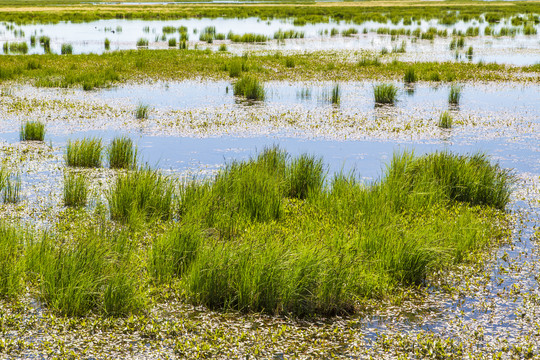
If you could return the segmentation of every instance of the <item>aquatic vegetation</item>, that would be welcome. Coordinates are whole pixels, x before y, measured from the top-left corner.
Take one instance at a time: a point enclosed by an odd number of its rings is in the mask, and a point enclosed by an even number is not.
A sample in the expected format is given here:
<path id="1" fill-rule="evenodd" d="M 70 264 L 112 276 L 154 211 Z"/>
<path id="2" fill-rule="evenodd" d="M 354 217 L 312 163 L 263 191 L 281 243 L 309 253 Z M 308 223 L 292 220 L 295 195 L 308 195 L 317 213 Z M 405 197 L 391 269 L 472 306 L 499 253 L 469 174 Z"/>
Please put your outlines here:
<path id="1" fill-rule="evenodd" d="M 149 106 L 145 104 L 139 103 L 135 111 L 135 115 L 136 119 L 146 119 L 148 118 Z"/>
<path id="2" fill-rule="evenodd" d="M 63 202 L 64 206 L 71 207 L 80 207 L 86 205 L 89 191 L 89 184 L 88 178 L 84 174 L 80 174 L 71 172 L 65 172 L 64 175 Z"/>
<path id="3" fill-rule="evenodd" d="M 168 41 L 168 46 L 171 47 L 176 47 L 177 43 L 177 42 L 176 38 L 170 38 Z"/>
<path id="4" fill-rule="evenodd" d="M 286 57 L 285 60 L 285 66 L 288 68 L 294 68 L 295 66 L 295 61 L 293 57 Z"/>
<path id="5" fill-rule="evenodd" d="M 291 29 L 291 30 L 284 31 L 280 29 L 276 32 L 274 34 L 273 38 L 277 40 L 292 39 L 304 38 L 304 32 Z"/>
<path id="6" fill-rule="evenodd" d="M 110 168 L 115 169 L 128 169 L 132 168 L 136 165 L 137 161 L 137 149 L 138 148 L 134 147 L 132 140 L 128 137 L 124 136 L 114 138 L 110 145 L 108 146 L 107 151 L 108 160 Z"/>
<path id="7" fill-rule="evenodd" d="M 136 46 L 139 47 L 148 47 L 149 42 L 148 39 L 143 38 L 139 38 L 136 43 Z"/>
<path id="8" fill-rule="evenodd" d="M 242 77 L 234 84 L 233 89 L 234 95 L 238 96 L 242 96 L 247 99 L 254 100 L 264 100 L 265 96 L 264 86 L 260 83 L 258 79 L 250 75 L 246 75 Z"/>
<path id="9" fill-rule="evenodd" d="M 366 186 L 354 178 L 337 175 L 326 188 L 323 184 L 322 161 L 306 155 L 292 161 L 279 149 L 268 149 L 257 157 L 244 162 L 230 164 L 210 182 L 192 182 L 185 185 L 180 196 L 180 214 L 185 231 L 175 230 L 160 240 L 153 250 L 152 267 L 157 281 L 179 276 L 191 302 L 209 307 L 302 315 L 314 313 L 336 313 L 352 311 L 354 304 L 351 295 L 372 297 L 385 292 L 397 284 L 421 284 L 431 266 L 440 266 L 441 257 L 434 255 L 445 253 L 443 262 L 461 259 L 482 242 L 476 234 L 492 227 L 468 205 L 485 205 L 501 208 L 508 202 L 512 180 L 509 173 L 490 163 L 483 155 L 459 156 L 448 153 L 439 153 L 418 157 L 408 154 L 396 155 L 380 183 Z M 447 222 L 448 211 L 456 211 L 455 222 Z M 165 249 L 179 248 L 177 258 Z M 287 181 L 288 174 L 297 174 L 296 181 Z M 203 229 L 213 229 L 202 241 Z M 356 256 L 372 260 L 360 262 L 354 260 Z M 303 190 L 297 191 L 295 187 L 286 184 L 299 184 Z M 309 219 L 314 217 L 318 219 L 316 228 Z M 343 232 L 344 228 L 350 229 L 346 236 Z M 166 264 L 157 265 L 163 259 Z"/>
<path id="10" fill-rule="evenodd" d="M 28 44 L 25 42 L 18 43 L 20 42 L 14 42 L 10 43 L 6 42 L 3 45 L 3 51 L 6 55 L 7 53 L 20 54 L 27 54 L 28 52 Z"/>
<path id="11" fill-rule="evenodd" d="M 4 204 L 17 204 L 20 200 L 21 183 L 21 179 L 19 175 L 10 175 L 6 177 L 4 184 L 2 196 Z"/>
<path id="12" fill-rule="evenodd" d="M 38 121 L 28 121 L 21 125 L 20 134 L 20 141 L 43 141 L 45 134 L 45 126 L 42 122 Z"/>
<path id="13" fill-rule="evenodd" d="M 110 48 L 110 41 L 107 37 L 104 41 L 104 46 L 105 50 L 109 50 Z"/>
<path id="14" fill-rule="evenodd" d="M 405 71 L 404 78 L 404 82 L 408 84 L 414 83 L 417 81 L 417 77 L 415 72 L 415 68 L 414 67 L 410 67 Z"/>
<path id="15" fill-rule="evenodd" d="M 456 105 L 458 105 L 461 98 L 461 87 L 458 85 L 452 84 L 450 88 L 448 99 L 449 104 Z"/>
<path id="16" fill-rule="evenodd" d="M 333 88 L 332 88 L 330 100 L 332 104 L 337 105 L 339 105 L 341 98 L 340 89 L 339 84 L 335 84 Z"/>
<path id="17" fill-rule="evenodd" d="M 65 43 L 66 44 L 62 44 L 61 49 L 61 54 L 63 55 L 68 54 L 72 54 L 73 50 L 73 46 L 71 44 Z"/>
<path id="18" fill-rule="evenodd" d="M 374 86 L 373 90 L 375 102 L 377 104 L 394 104 L 397 98 L 397 94 L 398 90 L 394 84 L 381 84 Z"/>
<path id="19" fill-rule="evenodd" d="M 247 33 L 241 35 L 235 34 L 232 31 L 227 34 L 227 39 L 231 40 L 232 42 L 239 43 L 263 43 L 268 41 L 268 37 L 264 35 L 261 34 Z"/>
<path id="20" fill-rule="evenodd" d="M 223 52 L 227 52 L 228 50 L 227 45 L 225 44 L 221 44 L 218 49 L 218 51 Z"/>
<path id="21" fill-rule="evenodd" d="M 0 296 L 15 297 L 20 294 L 23 287 L 24 265 L 24 245 L 25 232 L 20 229 L 1 222 L 0 225 Z"/>
<path id="22" fill-rule="evenodd" d="M 67 166 L 74 167 L 83 167 L 94 168 L 101 167 L 103 147 L 101 139 L 97 138 L 84 138 L 84 139 L 73 141 L 69 140 L 67 144 L 65 157 Z"/>
<path id="23" fill-rule="evenodd" d="M 30 259 L 29 269 L 39 275 L 39 295 L 41 299 L 48 308 L 62 315 L 71 316 L 84 316 L 91 312 L 95 312 L 110 316 L 121 316 L 137 312 L 144 309 L 146 296 L 137 275 L 138 263 L 135 259 L 136 250 L 125 234 L 84 227 L 71 232 L 71 240 L 64 239 L 63 242 L 69 241 L 69 246 L 56 246 L 48 235 L 43 235 L 41 240 L 34 243 L 27 251 Z"/>
<path id="24" fill-rule="evenodd" d="M 135 222 L 140 219 L 147 220 L 168 220 L 172 215 L 172 207 L 173 185 L 169 179 L 165 176 L 156 171 L 146 168 L 139 168 L 124 174 L 119 175 L 107 195 L 110 211 L 111 219 L 120 222 Z"/>
<path id="25" fill-rule="evenodd" d="M 451 128 L 453 123 L 453 118 L 451 114 L 447 111 L 442 112 L 439 119 L 438 125 L 440 128 L 447 129 Z"/>
<path id="26" fill-rule="evenodd" d="M 39 42 L 40 44 L 43 48 L 45 53 L 50 53 L 50 38 L 47 36 L 40 36 L 39 38 Z"/>

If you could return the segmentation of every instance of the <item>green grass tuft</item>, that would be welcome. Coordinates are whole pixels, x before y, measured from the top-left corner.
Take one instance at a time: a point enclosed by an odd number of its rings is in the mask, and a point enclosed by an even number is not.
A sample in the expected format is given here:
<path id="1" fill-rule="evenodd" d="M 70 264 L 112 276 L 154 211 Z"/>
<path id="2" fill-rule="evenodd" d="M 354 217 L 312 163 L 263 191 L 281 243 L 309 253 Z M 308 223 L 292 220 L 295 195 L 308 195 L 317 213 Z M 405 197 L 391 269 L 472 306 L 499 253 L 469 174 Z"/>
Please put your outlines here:
<path id="1" fill-rule="evenodd" d="M 118 176 L 107 196 L 109 204 L 111 219 L 118 221 L 127 223 L 141 219 L 145 221 L 156 220 L 167 220 L 172 217 L 173 186 L 170 180 L 165 176 L 156 171 L 145 168 L 141 168 Z"/>
<path id="2" fill-rule="evenodd" d="M 404 82 L 407 84 L 415 83 L 417 80 L 417 76 L 415 72 L 415 68 L 414 67 L 410 67 L 405 71 L 404 78 Z"/>
<path id="3" fill-rule="evenodd" d="M 461 87 L 457 85 L 452 84 L 450 88 L 448 99 L 449 104 L 454 105 L 458 105 L 460 101 L 461 97 Z"/>
<path id="4" fill-rule="evenodd" d="M 64 206 L 73 207 L 78 207 L 85 206 L 87 202 L 89 187 L 88 178 L 83 174 L 78 174 L 70 172 L 64 174 L 64 181 L 63 200 Z"/>
<path id="5" fill-rule="evenodd" d="M 247 75 L 239 79 L 234 85 L 233 89 L 234 95 L 238 96 L 242 96 L 248 99 L 253 100 L 264 100 L 265 96 L 264 86 L 261 84 L 257 78 Z"/>
<path id="6" fill-rule="evenodd" d="M 20 134 L 20 141 L 43 141 L 45 134 L 45 126 L 42 122 L 38 121 L 27 121 L 25 124 L 21 125 Z"/>
<path id="7" fill-rule="evenodd" d="M 440 128 L 448 129 L 452 127 L 453 122 L 453 118 L 451 114 L 447 111 L 444 111 L 440 116 L 439 120 L 438 125 Z"/>
<path id="8" fill-rule="evenodd" d="M 136 120 L 137 119 L 146 119 L 148 118 L 149 106 L 141 103 L 137 106 L 135 113 Z"/>
<path id="9" fill-rule="evenodd" d="M 66 162 L 67 166 L 76 167 L 85 167 L 94 168 L 101 167 L 102 159 L 102 153 L 103 147 L 101 139 L 95 138 L 85 138 L 85 139 L 73 141 L 68 141 L 66 152 Z"/>
<path id="10" fill-rule="evenodd" d="M 376 104 L 394 104 L 396 100 L 397 96 L 397 92 L 398 90 L 396 86 L 392 84 L 382 84 L 374 86 L 374 98 Z"/>
<path id="11" fill-rule="evenodd" d="M 130 169 L 136 166 L 137 159 L 137 149 L 133 145 L 133 143 L 131 139 L 127 137 L 117 137 L 112 141 L 107 150 L 108 159 L 110 168 L 117 169 Z"/>

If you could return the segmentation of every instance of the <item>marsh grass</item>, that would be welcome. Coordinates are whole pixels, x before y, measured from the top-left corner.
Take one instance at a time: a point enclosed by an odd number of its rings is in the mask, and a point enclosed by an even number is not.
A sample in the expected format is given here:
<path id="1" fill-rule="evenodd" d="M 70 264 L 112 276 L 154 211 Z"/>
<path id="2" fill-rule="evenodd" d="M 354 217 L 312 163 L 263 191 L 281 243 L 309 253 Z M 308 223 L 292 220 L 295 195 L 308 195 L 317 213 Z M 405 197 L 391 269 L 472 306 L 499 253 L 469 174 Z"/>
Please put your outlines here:
<path id="1" fill-rule="evenodd" d="M 445 129 L 449 129 L 452 127 L 453 123 L 453 118 L 451 114 L 447 111 L 445 111 L 440 115 L 438 125 L 441 128 Z"/>
<path id="2" fill-rule="evenodd" d="M 21 125 L 20 134 L 20 141 L 43 141 L 45 134 L 45 126 L 42 122 L 38 121 L 28 121 Z"/>
<path id="3" fill-rule="evenodd" d="M 0 221 L 0 296 L 9 297 L 17 297 L 23 287 L 24 265 L 24 254 L 25 232 L 18 228 L 8 225 Z"/>
<path id="4" fill-rule="evenodd" d="M 172 183 L 169 178 L 161 174 L 157 171 L 146 168 L 141 168 L 119 175 L 116 179 L 111 189 L 107 194 L 109 205 L 111 219 L 117 221 L 127 223 L 137 221 L 141 219 L 144 221 L 159 220 L 168 220 L 172 215 L 172 204 L 174 191 Z"/>
<path id="5" fill-rule="evenodd" d="M 136 312 L 144 309 L 146 296 L 138 275 L 138 263 L 135 259 L 135 248 L 126 235 L 119 233 L 109 233 L 104 230 L 88 229 L 77 229 L 72 232 L 69 240 L 64 238 L 61 246 L 57 246 L 49 235 L 43 235 L 42 239 L 31 246 L 29 250 L 29 267 L 31 271 L 38 274 L 39 278 L 40 298 L 48 308 L 62 315 L 69 316 L 84 316 L 91 312 L 111 316 L 121 316 Z"/>
<path id="6" fill-rule="evenodd" d="M 135 115 L 136 119 L 142 120 L 143 119 L 148 119 L 149 105 L 139 103 L 135 111 Z"/>
<path id="7" fill-rule="evenodd" d="M 3 202 L 6 204 L 17 204 L 20 200 L 21 183 L 21 179 L 19 175 L 11 175 L 6 178 L 5 183 L 3 189 Z"/>
<path id="8" fill-rule="evenodd" d="M 139 38 L 136 43 L 136 46 L 139 47 L 148 47 L 149 43 L 148 39 L 144 38 Z"/>
<path id="9" fill-rule="evenodd" d="M 63 204 L 68 207 L 81 207 L 86 205 L 88 197 L 89 189 L 89 180 L 85 174 L 79 174 L 71 172 L 66 172 L 64 175 Z"/>
<path id="10" fill-rule="evenodd" d="M 335 84 L 331 92 L 330 100 L 333 105 L 339 105 L 341 100 L 341 93 L 340 89 L 339 84 Z"/>
<path id="11" fill-rule="evenodd" d="M 449 91 L 448 100 L 449 104 L 454 105 L 454 106 L 459 105 L 459 104 L 461 97 L 461 86 L 453 84 L 452 84 Z"/>
<path id="12" fill-rule="evenodd" d="M 397 98 L 397 92 L 398 90 L 396 86 L 392 84 L 381 84 L 374 86 L 374 94 L 375 104 L 394 104 Z"/>
<path id="13" fill-rule="evenodd" d="M 170 47 L 174 47 L 172 48 L 176 47 L 177 43 L 177 42 L 176 38 L 172 38 L 168 39 L 168 46 Z"/>
<path id="14" fill-rule="evenodd" d="M 66 149 L 66 157 L 65 157 L 67 166 L 74 167 L 83 167 L 94 168 L 101 167 L 102 159 L 103 147 L 101 139 L 95 138 L 85 138 L 85 139 L 73 141 L 69 140 Z"/>
<path id="15" fill-rule="evenodd" d="M 238 96 L 242 96 L 247 99 L 254 100 L 264 100 L 265 94 L 264 86 L 260 83 L 258 79 L 250 75 L 246 75 L 242 77 L 234 84 L 233 89 L 234 95 Z"/>
<path id="16" fill-rule="evenodd" d="M 105 50 L 110 50 L 110 41 L 107 37 L 104 41 L 104 46 Z"/>
<path id="17" fill-rule="evenodd" d="M 407 84 L 411 84 L 416 82 L 417 80 L 417 76 L 415 72 L 415 68 L 414 67 L 410 67 L 405 71 L 404 78 L 404 82 Z"/>
<path id="18" fill-rule="evenodd" d="M 108 147 L 107 152 L 108 160 L 110 168 L 115 169 L 130 169 L 136 166 L 137 158 L 137 148 L 133 144 L 132 140 L 128 137 L 116 137 Z"/>
<path id="19" fill-rule="evenodd" d="M 278 148 L 271 148 L 248 160 L 229 164 L 210 181 L 188 182 L 181 187 L 178 205 L 180 224 L 157 241 L 153 247 L 149 265 L 152 278 L 159 283 L 177 280 L 191 302 L 212 308 L 303 315 L 347 313 L 354 311 L 356 298 L 370 298 L 382 296 L 398 286 L 425 284 L 426 276 L 432 271 L 466 259 L 500 233 L 495 224 L 500 216 L 495 209 L 505 209 L 514 181 L 511 173 L 493 164 L 482 154 L 466 156 L 443 152 L 417 157 L 410 153 L 396 154 L 380 181 L 367 185 L 353 176 L 338 174 L 325 184 L 322 160 L 306 155 L 292 159 Z"/>
<path id="20" fill-rule="evenodd" d="M 73 48 L 72 44 L 65 43 L 61 45 L 61 53 L 62 55 L 71 54 L 73 53 Z"/>

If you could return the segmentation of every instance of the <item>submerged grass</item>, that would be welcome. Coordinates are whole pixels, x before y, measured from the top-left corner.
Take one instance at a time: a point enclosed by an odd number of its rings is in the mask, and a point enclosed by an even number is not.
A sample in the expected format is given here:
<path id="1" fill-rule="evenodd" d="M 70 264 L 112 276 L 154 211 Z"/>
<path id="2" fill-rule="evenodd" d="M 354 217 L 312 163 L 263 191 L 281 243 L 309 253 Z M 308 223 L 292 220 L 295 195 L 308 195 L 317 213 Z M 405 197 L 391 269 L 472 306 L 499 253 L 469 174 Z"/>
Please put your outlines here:
<path id="1" fill-rule="evenodd" d="M 38 121 L 28 121 L 21 125 L 20 134 L 20 141 L 43 141 L 45 134 L 45 126 L 42 122 Z"/>
<path id="2" fill-rule="evenodd" d="M 85 139 L 73 141 L 68 141 L 66 152 L 66 162 L 67 166 L 76 167 L 87 167 L 92 168 L 101 167 L 103 147 L 101 139 L 95 138 L 85 138 Z"/>

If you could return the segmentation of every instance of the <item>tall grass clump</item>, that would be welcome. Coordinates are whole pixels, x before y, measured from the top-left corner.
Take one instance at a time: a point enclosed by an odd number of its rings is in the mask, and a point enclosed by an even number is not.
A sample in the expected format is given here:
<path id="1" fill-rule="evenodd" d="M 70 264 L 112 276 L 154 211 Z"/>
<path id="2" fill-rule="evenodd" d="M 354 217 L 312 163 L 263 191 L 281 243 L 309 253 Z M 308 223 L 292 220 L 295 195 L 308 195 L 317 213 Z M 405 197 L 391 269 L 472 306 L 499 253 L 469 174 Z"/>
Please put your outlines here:
<path id="1" fill-rule="evenodd" d="M 148 39 L 143 38 L 139 38 L 136 43 L 136 46 L 139 47 L 148 47 L 149 42 Z"/>
<path id="2" fill-rule="evenodd" d="M 64 206 L 71 207 L 80 207 L 86 205 L 89 191 L 89 183 L 87 177 L 83 174 L 78 174 L 70 172 L 64 174 L 64 179 L 63 200 Z"/>
<path id="3" fill-rule="evenodd" d="M 78 230 L 71 234 L 69 240 L 63 239 L 63 246 L 56 246 L 50 237 L 45 235 L 42 240 L 31 247 L 29 256 L 32 260 L 30 267 L 39 277 L 40 298 L 47 307 L 61 315 L 70 316 L 84 316 L 91 312 L 112 316 L 122 316 L 142 310 L 145 306 L 145 294 L 140 280 L 134 245 L 125 234 L 109 234 L 101 230 L 90 229 L 86 230 Z"/>
<path id="4" fill-rule="evenodd" d="M 24 273 L 24 263 L 23 259 L 24 255 L 25 234 L 21 229 L 8 225 L 0 221 L 0 296 L 13 297 L 17 296 L 22 288 L 22 284 Z"/>
<path id="5" fill-rule="evenodd" d="M 396 86 L 392 84 L 379 84 L 374 87 L 374 98 L 376 104 L 394 104 L 396 100 L 397 96 L 397 92 L 398 90 Z"/>
<path id="6" fill-rule="evenodd" d="M 453 118 L 451 114 L 447 111 L 444 111 L 440 116 L 438 124 L 439 127 L 444 129 L 448 129 L 452 127 L 453 122 Z"/>
<path id="7" fill-rule="evenodd" d="M 137 149 L 133 145 L 132 140 L 128 137 L 117 137 L 112 141 L 107 150 L 108 159 L 110 168 L 117 169 L 129 169 L 134 167 L 137 161 Z"/>
<path id="8" fill-rule="evenodd" d="M 457 85 L 453 84 L 452 84 L 449 91 L 448 100 L 449 104 L 454 105 L 459 105 L 459 104 L 461 97 L 461 87 Z"/>
<path id="9" fill-rule="evenodd" d="M 136 109 L 135 114 L 136 119 L 146 119 L 148 118 L 149 106 L 145 104 L 139 103 Z"/>
<path id="10" fill-rule="evenodd" d="M 340 103 L 341 95 L 339 84 L 335 84 L 331 92 L 331 97 L 330 99 L 332 104 L 337 105 L 341 104 Z"/>
<path id="11" fill-rule="evenodd" d="M 157 171 L 146 168 L 141 168 L 118 176 L 107 196 L 109 204 L 111 219 L 118 221 L 127 223 L 141 219 L 145 221 L 150 220 L 168 220 L 172 215 L 173 185 L 169 178 L 161 174 Z"/>
<path id="12" fill-rule="evenodd" d="M 105 50 L 110 50 L 110 41 L 107 37 L 104 41 L 104 46 Z"/>
<path id="13" fill-rule="evenodd" d="M 6 204 L 15 204 L 20 201 L 21 181 L 19 174 L 14 176 L 8 176 L 5 181 L 3 191 L 3 202 Z"/>
<path id="14" fill-rule="evenodd" d="M 171 38 L 169 39 L 168 40 L 168 46 L 171 47 L 176 47 L 177 42 L 176 38 Z"/>
<path id="15" fill-rule="evenodd" d="M 257 78 L 247 75 L 240 78 L 234 85 L 233 89 L 234 95 L 238 96 L 242 96 L 248 99 L 253 100 L 264 100 L 265 96 L 264 86 L 261 84 Z"/>
<path id="16" fill-rule="evenodd" d="M 288 167 L 286 195 L 289 197 L 303 200 L 309 197 L 310 195 L 319 193 L 323 187 L 324 179 L 324 172 L 322 159 L 304 154 L 297 158 L 293 159 Z"/>
<path id="17" fill-rule="evenodd" d="M 101 167 L 103 146 L 101 139 L 95 138 L 85 138 L 85 139 L 73 141 L 68 141 L 66 152 L 66 160 L 67 166 L 76 167 L 87 167 L 92 168 Z"/>
<path id="18" fill-rule="evenodd" d="M 414 67 L 410 67 L 405 71 L 404 78 L 404 82 L 407 84 L 415 83 L 417 80 L 417 76 L 415 72 L 415 68 Z"/>
<path id="19" fill-rule="evenodd" d="M 197 226 L 177 226 L 157 239 L 153 245 L 149 265 L 149 271 L 153 280 L 159 283 L 169 282 L 174 278 L 179 278 L 186 272 L 197 253 L 198 248 L 204 239 L 203 233 Z"/>
<path id="20" fill-rule="evenodd" d="M 73 52 L 73 46 L 71 44 L 65 43 L 61 45 L 61 54 L 63 55 L 68 54 L 72 54 Z"/>
<path id="21" fill-rule="evenodd" d="M 246 68 L 245 62 L 239 59 L 235 59 L 230 62 L 227 67 L 229 74 L 230 77 L 239 77 L 242 73 L 243 71 L 247 70 L 247 66 Z"/>
<path id="22" fill-rule="evenodd" d="M 38 121 L 28 121 L 22 125 L 20 131 L 20 141 L 43 141 L 45 133 L 45 126 L 42 122 Z"/>

